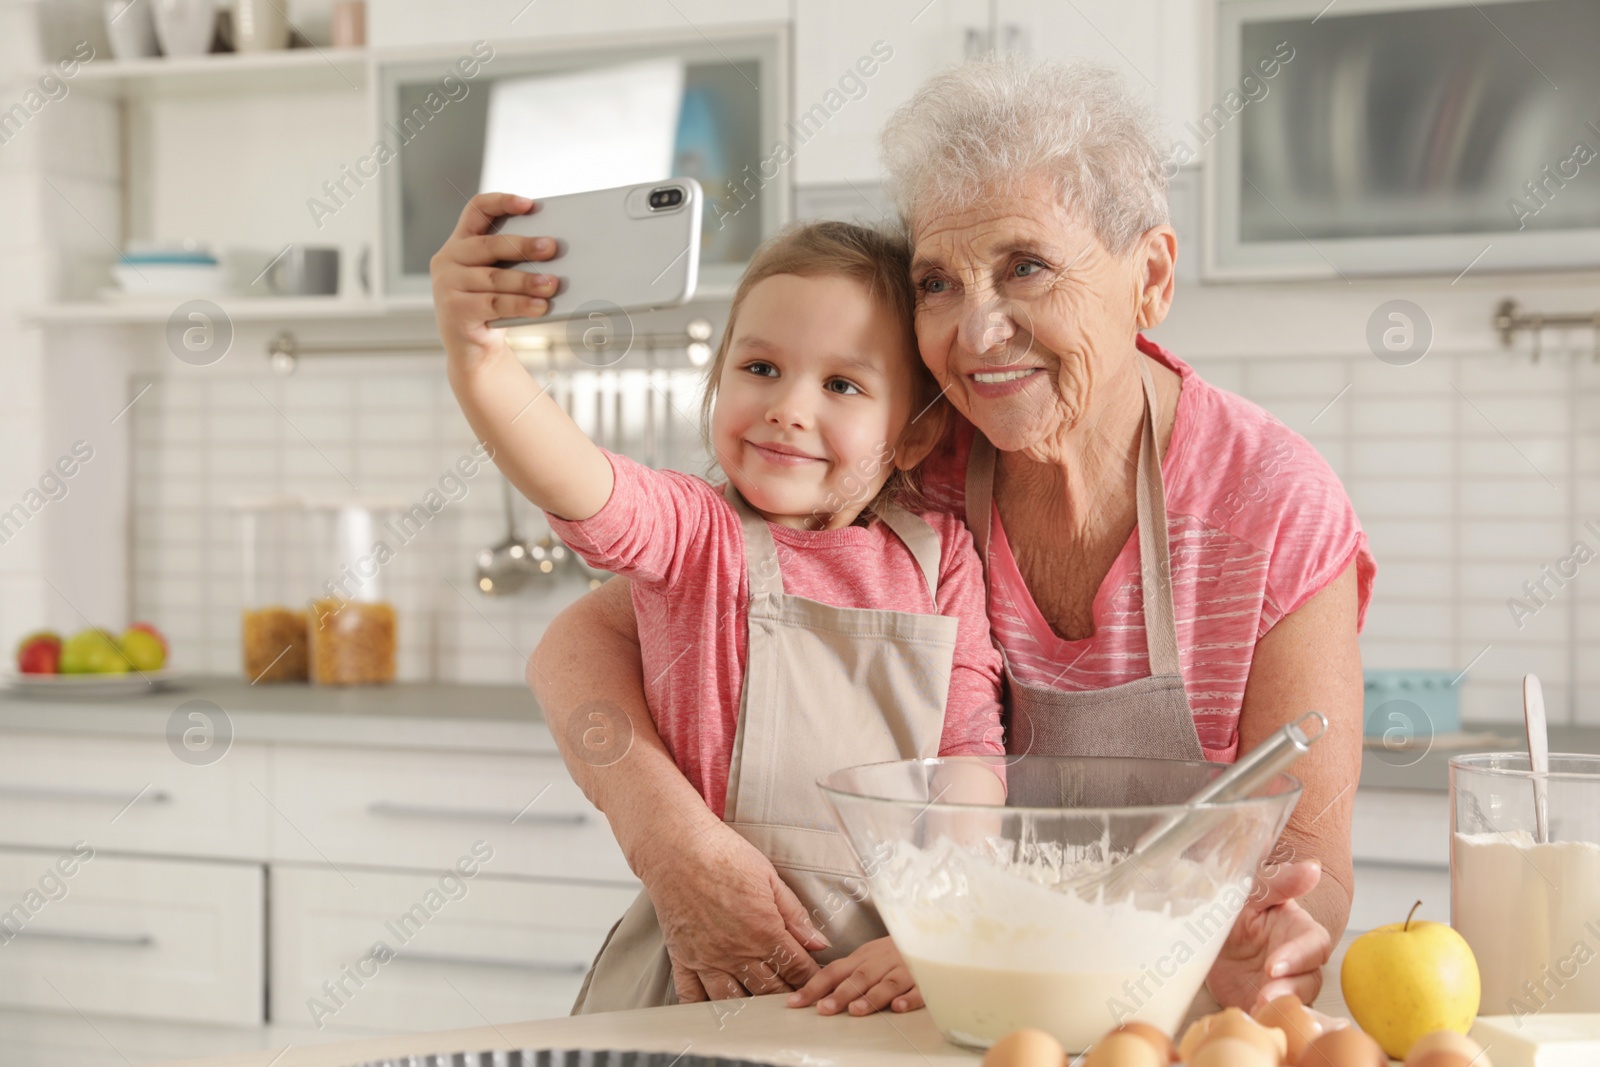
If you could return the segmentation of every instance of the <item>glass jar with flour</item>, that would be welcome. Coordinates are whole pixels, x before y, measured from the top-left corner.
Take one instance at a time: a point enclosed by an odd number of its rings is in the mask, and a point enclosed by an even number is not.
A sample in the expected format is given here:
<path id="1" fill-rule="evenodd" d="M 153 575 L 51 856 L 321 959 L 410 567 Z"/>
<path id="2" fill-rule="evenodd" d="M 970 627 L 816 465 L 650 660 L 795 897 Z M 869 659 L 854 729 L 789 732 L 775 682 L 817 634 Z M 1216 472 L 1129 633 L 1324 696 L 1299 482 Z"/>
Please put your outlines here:
<path id="1" fill-rule="evenodd" d="M 1483 987 L 1479 1014 L 1524 1016 L 1544 1012 L 1600 1012 L 1600 755 L 1550 754 L 1548 773 L 1535 774 L 1526 752 L 1464 755 L 1450 760 L 1451 820 L 1452 925 L 1467 940 L 1477 960 Z M 1542 796 L 1545 813 L 1543 833 L 1536 812 L 1536 793 Z"/>

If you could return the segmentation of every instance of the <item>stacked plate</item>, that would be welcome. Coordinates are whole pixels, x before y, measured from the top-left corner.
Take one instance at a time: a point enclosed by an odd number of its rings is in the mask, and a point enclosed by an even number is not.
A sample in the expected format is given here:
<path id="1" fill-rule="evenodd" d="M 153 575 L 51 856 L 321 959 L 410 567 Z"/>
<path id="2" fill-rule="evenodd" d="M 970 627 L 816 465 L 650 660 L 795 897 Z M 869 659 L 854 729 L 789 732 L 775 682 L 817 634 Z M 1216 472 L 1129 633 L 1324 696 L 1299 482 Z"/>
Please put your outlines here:
<path id="1" fill-rule="evenodd" d="M 166 245 L 153 242 L 131 241 L 112 269 L 113 276 L 122 293 L 133 295 L 204 295 L 220 293 L 225 287 L 224 269 L 217 258 L 204 248 L 190 244 Z"/>

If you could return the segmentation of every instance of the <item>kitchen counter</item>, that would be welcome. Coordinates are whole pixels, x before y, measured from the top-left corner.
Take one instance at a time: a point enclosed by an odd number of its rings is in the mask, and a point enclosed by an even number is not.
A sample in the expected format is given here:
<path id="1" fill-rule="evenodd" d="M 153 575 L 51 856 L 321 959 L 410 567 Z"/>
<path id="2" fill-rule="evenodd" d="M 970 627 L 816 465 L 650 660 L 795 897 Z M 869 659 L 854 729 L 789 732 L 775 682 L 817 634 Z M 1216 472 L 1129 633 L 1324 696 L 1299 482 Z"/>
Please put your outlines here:
<path id="1" fill-rule="evenodd" d="M 31 697 L 12 691 L 0 692 L 0 731 L 70 733 L 122 736 L 165 736 L 174 710 L 187 701 L 204 700 L 223 710 L 231 721 L 236 741 L 375 746 L 404 748 L 554 753 L 556 749 L 535 699 L 526 687 L 411 683 L 383 686 L 327 687 L 298 683 L 252 685 L 237 678 L 200 676 L 148 695 L 113 699 Z"/>
<path id="2" fill-rule="evenodd" d="M 1526 745 L 1521 723 L 1490 723 L 1464 724 L 1463 731 L 1470 734 L 1496 734 L 1502 741 L 1476 743 L 1468 747 L 1447 747 L 1438 744 L 1417 758 L 1415 753 L 1386 751 L 1369 747 L 1364 752 L 1359 787 L 1367 789 L 1401 790 L 1446 793 L 1449 787 L 1448 763 L 1452 756 L 1473 752 L 1522 750 Z M 1549 751 L 1600 754 L 1600 727 L 1550 725 L 1549 732 Z M 1399 766 L 1413 759 L 1417 761 L 1406 766 Z"/>
<path id="3" fill-rule="evenodd" d="M 188 700 L 205 700 L 224 710 L 232 721 L 236 741 L 366 745 L 401 748 L 551 753 L 557 751 L 536 701 L 526 687 L 420 683 L 356 687 L 322 687 L 301 683 L 251 685 L 238 678 L 198 676 L 191 681 L 150 695 L 108 700 L 41 698 L 0 690 L 0 731 L 68 733 L 131 736 L 164 736 L 173 710 Z M 1506 742 L 1463 748 L 1435 747 L 1403 767 L 1414 755 L 1369 748 L 1364 753 L 1359 786 L 1368 789 L 1447 792 L 1449 757 L 1462 752 L 1521 748 L 1520 724 L 1505 723 L 1467 724 L 1468 733 L 1495 733 Z M 1600 753 L 1600 727 L 1551 726 L 1551 751 Z"/>
<path id="4" fill-rule="evenodd" d="M 361 1040 L 183 1062 L 184 1067 L 347 1067 L 383 1059 L 502 1048 L 579 1048 L 658 1051 L 739 1057 L 778 1064 L 836 1067 L 918 1067 L 980 1063 L 982 1055 L 945 1043 L 926 1010 L 902 1014 L 881 1013 L 865 1018 L 818 1016 L 813 1009 L 787 1009 L 782 994 L 752 999 L 543 1020 L 429 1034 Z M 1349 1018 L 1340 993 L 1338 973 L 1348 941 L 1339 944 L 1324 971 L 1323 990 L 1316 1003 L 1318 1010 L 1337 1017 Z"/>

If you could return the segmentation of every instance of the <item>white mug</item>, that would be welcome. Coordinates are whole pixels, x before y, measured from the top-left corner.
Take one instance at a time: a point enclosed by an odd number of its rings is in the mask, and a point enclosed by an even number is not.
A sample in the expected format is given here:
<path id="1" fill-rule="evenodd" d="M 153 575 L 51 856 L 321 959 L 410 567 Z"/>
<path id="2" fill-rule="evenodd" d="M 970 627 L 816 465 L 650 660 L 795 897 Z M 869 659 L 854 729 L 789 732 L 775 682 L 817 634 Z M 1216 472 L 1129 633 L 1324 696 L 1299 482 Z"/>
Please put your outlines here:
<path id="1" fill-rule="evenodd" d="M 155 56 L 160 52 L 150 3 L 139 0 L 105 0 L 103 8 L 109 42 L 114 57 L 121 60 Z"/>
<path id="2" fill-rule="evenodd" d="M 241 53 L 272 51 L 287 48 L 290 28 L 283 6 L 288 0 L 236 0 L 234 12 L 234 37 L 236 50 Z"/>
<path id="3" fill-rule="evenodd" d="M 214 0 L 150 0 L 154 5 L 154 19 L 156 31 L 163 51 L 168 57 L 188 57 L 206 54 L 209 50 L 215 33 L 216 9 Z"/>

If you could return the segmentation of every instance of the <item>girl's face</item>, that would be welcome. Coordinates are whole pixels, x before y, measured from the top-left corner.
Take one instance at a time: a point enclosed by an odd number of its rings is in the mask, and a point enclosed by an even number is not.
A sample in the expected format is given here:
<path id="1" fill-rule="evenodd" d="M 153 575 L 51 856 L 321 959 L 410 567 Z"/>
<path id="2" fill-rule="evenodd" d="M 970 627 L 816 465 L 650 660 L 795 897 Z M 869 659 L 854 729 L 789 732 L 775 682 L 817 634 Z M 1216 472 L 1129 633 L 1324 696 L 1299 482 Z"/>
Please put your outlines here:
<path id="1" fill-rule="evenodd" d="M 913 409 L 915 353 L 894 317 L 854 281 L 844 277 L 779 274 L 762 280 L 748 291 L 738 313 L 718 381 L 711 421 L 711 439 L 717 461 L 744 498 L 770 521 L 806 530 L 850 525 L 878 493 L 895 467 L 908 468 L 922 459 L 896 447 L 917 413 Z"/>

